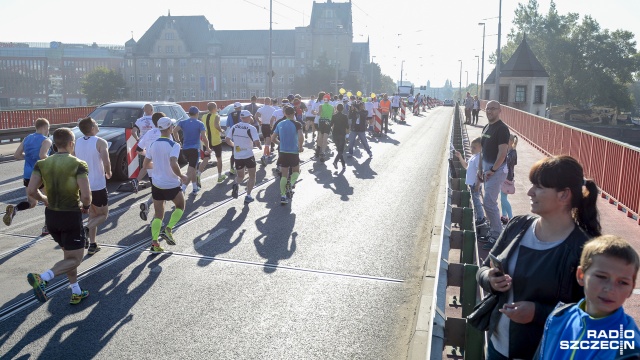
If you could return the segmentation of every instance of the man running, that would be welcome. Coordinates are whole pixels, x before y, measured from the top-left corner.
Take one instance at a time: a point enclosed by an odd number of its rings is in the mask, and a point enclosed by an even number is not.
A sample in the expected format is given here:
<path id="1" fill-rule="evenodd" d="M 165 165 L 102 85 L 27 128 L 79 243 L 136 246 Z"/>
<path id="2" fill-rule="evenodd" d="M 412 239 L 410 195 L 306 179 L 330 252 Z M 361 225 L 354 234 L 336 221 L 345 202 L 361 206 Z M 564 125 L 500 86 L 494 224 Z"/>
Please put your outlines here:
<path id="1" fill-rule="evenodd" d="M 16 150 L 14 154 L 15 159 L 20 160 L 24 159 L 23 178 L 23 183 L 26 189 L 29 184 L 33 168 L 37 161 L 47 158 L 49 152 L 52 144 L 51 140 L 48 138 L 50 126 L 48 120 L 42 118 L 38 118 L 35 123 L 36 132 L 27 136 L 21 143 Z M 30 197 L 27 192 L 27 199 L 15 205 L 7 205 L 3 220 L 8 227 L 12 222 L 18 211 L 22 211 L 37 206 L 36 198 Z M 49 234 L 46 224 L 42 229 L 41 237 Z M 38 191 L 43 190 L 42 186 Z"/>
<path id="2" fill-rule="evenodd" d="M 271 137 L 273 125 L 274 121 L 273 122 L 272 116 L 276 109 L 271 105 L 271 100 L 268 96 L 265 100 L 265 105 L 259 109 L 256 113 L 257 120 L 261 125 L 261 129 L 265 144 L 261 161 L 263 165 L 266 165 L 267 160 L 271 155 Z"/>
<path id="3" fill-rule="evenodd" d="M 324 103 L 320 106 L 319 111 L 319 115 L 320 117 L 319 122 L 318 137 L 318 141 L 316 149 L 316 158 L 323 162 L 325 161 L 325 154 L 324 152 L 327 145 L 328 138 L 331 128 L 330 122 L 334 112 L 334 107 L 329 103 L 331 99 L 330 95 L 326 94 L 323 98 Z"/>
<path id="4" fill-rule="evenodd" d="M 209 102 L 207 106 L 209 113 L 202 118 L 205 125 L 207 137 L 209 140 L 209 147 L 215 154 L 218 173 L 217 184 L 221 183 L 226 179 L 226 175 L 222 174 L 222 143 L 221 136 L 222 130 L 220 124 L 220 117 L 218 113 L 217 103 L 213 102 Z M 205 152 L 204 157 L 200 165 L 199 171 L 200 175 L 204 172 L 208 164 L 210 157 L 210 153 Z"/>
<path id="5" fill-rule="evenodd" d="M 201 148 L 201 142 L 205 144 L 205 154 L 210 153 L 209 142 L 204 124 L 198 118 L 199 110 L 196 106 L 191 106 L 188 111 L 189 119 L 180 121 L 174 128 L 173 136 L 176 141 L 180 140 L 179 130 L 183 130 L 182 148 L 188 162 L 187 176 L 192 184 L 192 190 L 191 195 L 195 196 L 200 189 L 199 179 L 200 173 L 196 169 L 199 159 L 199 152 Z M 182 185 L 182 191 L 186 193 L 187 183 Z"/>
<path id="6" fill-rule="evenodd" d="M 105 222 L 108 216 L 108 192 L 106 186 L 106 179 L 110 179 L 112 175 L 107 142 L 103 139 L 95 135 L 100 131 L 98 125 L 93 118 L 88 117 L 79 121 L 78 126 L 84 136 L 76 140 L 75 150 L 75 154 L 77 158 L 87 163 L 89 171 L 88 177 L 91 190 L 91 205 L 87 224 L 84 228 L 85 232 L 85 236 L 89 236 L 88 254 L 92 255 L 101 250 L 96 241 L 97 226 Z"/>
<path id="7" fill-rule="evenodd" d="M 242 110 L 242 106 L 240 102 L 234 102 L 234 111 L 229 112 L 226 123 L 226 129 L 228 130 L 236 124 L 241 122 L 240 114 Z M 235 163 L 235 159 L 233 151 L 230 160 L 230 168 L 229 175 L 231 176 L 236 175 L 236 170 L 234 165 Z"/>
<path id="8" fill-rule="evenodd" d="M 144 167 L 148 169 L 153 168 L 152 194 L 155 213 L 151 224 L 152 242 L 150 251 L 155 254 L 165 251 L 158 242 L 161 230 L 164 213 L 164 201 L 172 201 L 175 206 L 169 221 L 164 230 L 163 235 L 168 245 L 176 245 L 172 230 L 182 216 L 185 208 L 184 194 L 181 190 L 181 185 L 189 182 L 190 178 L 182 174 L 178 161 L 180 154 L 180 144 L 169 139 L 174 129 L 175 120 L 163 116 L 157 122 L 157 126 L 161 133 L 161 137 L 150 145 L 146 152 Z"/>
<path id="9" fill-rule="evenodd" d="M 352 112 L 353 117 L 351 120 L 351 131 L 349 135 L 349 141 L 347 153 L 348 156 L 352 156 L 356 137 L 359 138 L 365 150 L 368 154 L 370 159 L 372 156 L 372 152 L 367 141 L 365 133 L 366 129 L 366 118 L 368 115 L 368 113 L 364 106 L 362 102 L 358 102 L 354 105 L 357 107 L 357 113 Z"/>
<path id="10" fill-rule="evenodd" d="M 342 165 L 343 171 L 346 167 L 345 162 L 343 155 L 346 142 L 346 135 L 348 132 L 349 126 L 348 117 L 343 111 L 344 106 L 342 104 L 338 104 L 337 109 L 337 113 L 333 115 L 331 122 L 332 130 L 333 141 L 336 147 L 337 154 L 333 162 L 334 169 L 337 169 L 337 164 L 339 160 Z"/>
<path id="11" fill-rule="evenodd" d="M 51 281 L 55 276 L 66 274 L 70 284 L 72 294 L 70 304 L 78 304 L 89 295 L 89 291 L 80 289 L 77 277 L 77 269 L 83 260 L 85 237 L 83 226 L 82 214 L 89 211 L 91 203 L 91 194 L 88 177 L 88 168 L 87 163 L 70 154 L 74 152 L 74 134 L 69 128 L 59 128 L 53 134 L 53 140 L 59 152 L 35 164 L 27 190 L 28 195 L 45 204 L 45 221 L 52 237 L 56 241 L 63 251 L 63 260 L 59 261 L 51 268 L 40 274 L 36 273 L 28 273 L 27 279 L 33 290 L 38 301 L 45 302 L 49 299 L 46 290 L 47 282 Z M 47 192 L 46 196 L 42 195 L 38 189 L 43 183 Z"/>
<path id="12" fill-rule="evenodd" d="M 135 121 L 133 128 L 132 135 L 136 141 L 139 141 L 147 132 L 155 127 L 152 120 L 153 108 L 152 104 L 148 103 L 143 106 L 144 115 Z M 142 167 L 142 163 L 145 156 L 139 155 L 140 170 L 137 178 L 130 180 L 134 192 L 137 193 L 138 191 L 140 181 L 147 175 L 147 170 Z"/>
<path id="13" fill-rule="evenodd" d="M 157 128 L 157 124 L 159 119 L 166 116 L 163 112 L 157 112 L 152 115 L 152 120 L 155 127 L 149 131 L 142 137 L 138 143 L 137 151 L 139 155 L 146 156 L 146 149 L 161 136 L 161 131 Z M 142 202 L 140 205 L 140 217 L 143 221 L 147 221 L 149 209 L 153 201 L 152 195 L 149 195 L 146 201 Z M 147 169 L 149 177 L 150 182 L 152 185 L 153 172 L 153 168 Z M 170 134 L 169 140 L 173 140 L 173 138 Z"/>
<path id="14" fill-rule="evenodd" d="M 286 107 L 284 111 L 286 119 L 278 123 L 272 135 L 274 143 L 279 136 L 280 152 L 277 162 L 281 169 L 282 173 L 280 180 L 281 204 L 287 204 L 288 200 L 286 194 L 286 186 L 289 174 L 289 168 L 292 168 L 291 181 L 292 188 L 294 186 L 299 176 L 300 161 L 299 157 L 299 153 L 303 151 L 303 139 L 302 126 L 299 122 L 295 120 L 295 109 L 291 107 Z"/>
<path id="15" fill-rule="evenodd" d="M 314 125 L 315 116 L 313 112 L 314 110 L 316 101 L 313 95 L 307 103 L 307 110 L 305 113 L 305 140 L 308 140 L 308 135 L 310 131 L 312 134 L 312 140 L 315 140 L 315 123 Z"/>
<path id="16" fill-rule="evenodd" d="M 243 121 L 227 129 L 226 140 L 227 144 L 232 147 L 235 158 L 235 165 L 237 172 L 237 176 L 234 180 L 232 191 L 232 197 L 237 199 L 239 190 L 239 185 L 244 179 L 245 167 L 248 171 L 249 175 L 246 194 L 244 202 L 247 203 L 254 201 L 251 192 L 255 184 L 256 172 L 256 163 L 252 147 L 257 146 L 261 151 L 262 149 L 258 133 L 252 124 L 253 120 L 251 113 L 247 110 L 242 110 L 240 116 Z"/>

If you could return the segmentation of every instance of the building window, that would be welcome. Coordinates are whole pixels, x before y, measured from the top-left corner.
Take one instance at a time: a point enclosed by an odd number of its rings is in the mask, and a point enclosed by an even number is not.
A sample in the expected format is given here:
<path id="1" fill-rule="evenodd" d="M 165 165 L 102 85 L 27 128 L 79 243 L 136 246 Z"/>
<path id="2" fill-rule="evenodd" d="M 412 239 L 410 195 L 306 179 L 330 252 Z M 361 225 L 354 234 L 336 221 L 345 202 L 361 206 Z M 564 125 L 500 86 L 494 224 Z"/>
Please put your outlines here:
<path id="1" fill-rule="evenodd" d="M 171 54 L 172 53 L 174 52 L 174 47 L 171 45 L 170 45 L 166 47 L 166 52 Z"/>
<path id="2" fill-rule="evenodd" d="M 165 39 L 169 40 L 173 40 L 174 38 L 174 33 L 172 32 L 169 32 L 165 33 Z"/>
<path id="3" fill-rule="evenodd" d="M 139 62 L 141 68 L 147 68 L 148 66 L 148 62 L 147 60 L 143 60 Z"/>
<path id="4" fill-rule="evenodd" d="M 191 89 L 191 96 L 194 100 L 195 98 L 195 90 L 193 89 Z"/>
<path id="5" fill-rule="evenodd" d="M 161 68 L 161 59 L 155 59 L 155 67 L 157 68 Z"/>
<path id="6" fill-rule="evenodd" d="M 236 89 L 232 89 L 231 94 L 231 95 L 233 99 L 237 98 L 237 91 Z"/>
<path id="7" fill-rule="evenodd" d="M 262 89 L 260 91 L 260 97 L 265 97 L 265 91 L 266 90 Z"/>
<path id="8" fill-rule="evenodd" d="M 156 82 L 158 82 L 158 84 L 161 80 L 161 76 L 160 74 L 156 74 Z"/>
<path id="9" fill-rule="evenodd" d="M 247 98 L 246 97 L 246 89 L 241 89 L 240 92 L 240 97 L 243 99 Z"/>
<path id="10" fill-rule="evenodd" d="M 153 91 L 154 90 L 150 89 L 148 91 L 148 96 L 149 100 L 153 98 Z"/>
<path id="11" fill-rule="evenodd" d="M 237 81 L 237 76 L 238 75 L 234 74 L 233 73 L 231 81 L 232 83 L 236 83 Z"/>
<path id="12" fill-rule="evenodd" d="M 284 89 L 279 89 L 278 92 L 278 96 L 281 98 L 285 97 L 284 96 Z"/>
<path id="13" fill-rule="evenodd" d="M 190 82 L 192 82 L 192 83 L 196 81 L 196 78 L 194 74 L 191 74 L 190 77 Z"/>
<path id="14" fill-rule="evenodd" d="M 293 84 L 294 82 L 294 75 L 292 74 L 291 73 L 288 77 L 289 84 Z"/>
<path id="15" fill-rule="evenodd" d="M 141 89 L 139 91 L 139 97 L 140 99 L 144 98 L 144 91 L 145 90 Z"/>
<path id="16" fill-rule="evenodd" d="M 516 103 L 525 102 L 526 96 L 526 86 L 516 86 L 515 101 Z"/>
<path id="17" fill-rule="evenodd" d="M 158 46 L 157 48 L 157 52 L 160 53 L 162 53 L 162 46 Z"/>
<path id="18" fill-rule="evenodd" d="M 144 80 L 144 76 L 143 75 L 139 75 L 138 77 L 138 81 L 141 82 L 145 81 Z"/>
<path id="19" fill-rule="evenodd" d="M 131 83 L 135 82 L 135 75 L 130 75 L 130 82 L 133 82 Z"/>
<path id="20" fill-rule="evenodd" d="M 187 59 L 181 59 L 179 60 L 180 64 L 180 67 L 186 67 L 187 63 Z"/>
<path id="21" fill-rule="evenodd" d="M 169 69 L 173 69 L 174 65 L 174 59 L 167 59 L 167 68 Z"/>
<path id="22" fill-rule="evenodd" d="M 174 77 L 173 79 L 173 75 L 168 75 L 168 81 L 169 83 L 173 83 Z"/>
<path id="23" fill-rule="evenodd" d="M 282 74 L 279 78 L 279 83 L 282 84 L 284 83 L 284 77 Z"/>
<path id="24" fill-rule="evenodd" d="M 182 95 L 183 99 L 186 99 L 188 95 L 188 90 L 184 89 L 182 91 Z"/>
<path id="25" fill-rule="evenodd" d="M 156 91 L 156 99 L 161 99 L 162 97 L 162 90 L 158 89 Z"/>
<path id="26" fill-rule="evenodd" d="M 127 62 L 127 67 L 133 67 L 134 62 L 133 59 L 128 59 Z"/>
<path id="27" fill-rule="evenodd" d="M 290 68 L 294 68 L 295 64 L 295 59 L 288 59 L 287 62 L 288 67 Z"/>
<path id="28" fill-rule="evenodd" d="M 208 94 L 210 94 L 207 96 L 211 99 L 213 99 L 215 95 L 214 96 L 214 91 L 212 90 L 210 90 Z"/>
<path id="29" fill-rule="evenodd" d="M 152 82 L 152 75 L 150 74 L 147 75 L 147 80 L 148 82 Z"/>
<path id="30" fill-rule="evenodd" d="M 535 86 L 534 99 L 534 103 L 539 104 L 543 103 L 544 102 L 543 99 L 544 86 Z"/>
<path id="31" fill-rule="evenodd" d="M 242 74 L 241 77 L 241 81 L 242 83 L 246 83 L 247 82 L 247 78 L 246 74 Z"/>

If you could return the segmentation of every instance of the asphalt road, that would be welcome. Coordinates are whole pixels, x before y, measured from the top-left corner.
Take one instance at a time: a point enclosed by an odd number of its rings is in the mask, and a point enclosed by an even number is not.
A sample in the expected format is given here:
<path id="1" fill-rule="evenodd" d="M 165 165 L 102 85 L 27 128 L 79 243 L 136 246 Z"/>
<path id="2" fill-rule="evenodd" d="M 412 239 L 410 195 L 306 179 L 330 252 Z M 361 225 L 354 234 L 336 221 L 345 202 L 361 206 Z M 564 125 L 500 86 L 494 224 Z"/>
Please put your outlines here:
<path id="1" fill-rule="evenodd" d="M 254 191 L 255 202 L 245 206 L 242 191 L 238 200 L 231 199 L 231 181 L 216 185 L 214 170 L 203 173 L 203 191 L 188 200 L 184 218 L 174 230 L 177 246 L 162 245 L 172 253 L 153 255 L 146 251 L 150 243 L 149 225 L 138 217 L 138 204 L 150 194 L 148 189 L 135 194 L 115 191 L 119 183 L 109 183 L 111 216 L 97 234 L 103 250 L 82 262 L 80 283 L 91 295 L 76 307 L 68 304 L 70 291 L 65 277 L 58 277 L 48 285 L 53 298 L 45 304 L 35 302 L 25 274 L 44 271 L 63 256 L 50 237 L 38 237 L 44 221 L 43 205 L 20 213 L 9 228 L 0 223 L 0 358 L 204 359 L 406 359 L 413 327 L 431 229 L 438 220 L 433 218 L 440 167 L 445 158 L 453 108 L 438 107 L 416 117 L 408 115 L 407 125 L 394 124 L 388 137 L 372 141 L 373 159 L 357 149 L 344 172 L 336 172 L 330 164 L 306 161 L 303 166 L 292 204 L 279 205 L 279 189 L 272 172 L 274 164 L 258 168 L 258 186 Z M 0 207 L 19 201 L 24 195 L 22 184 L 22 162 L 0 162 Z M 312 154 L 310 147 L 300 157 L 308 161 Z"/>

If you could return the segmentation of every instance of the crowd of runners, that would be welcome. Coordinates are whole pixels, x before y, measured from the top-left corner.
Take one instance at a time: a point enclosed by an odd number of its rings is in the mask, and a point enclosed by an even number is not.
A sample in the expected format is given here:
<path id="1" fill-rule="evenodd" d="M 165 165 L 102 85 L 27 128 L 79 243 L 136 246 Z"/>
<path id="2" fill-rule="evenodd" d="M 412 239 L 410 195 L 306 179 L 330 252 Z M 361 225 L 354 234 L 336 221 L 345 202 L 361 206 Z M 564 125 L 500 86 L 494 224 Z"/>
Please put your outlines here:
<path id="1" fill-rule="evenodd" d="M 277 172 L 280 176 L 280 204 L 285 205 L 290 202 L 300 173 L 300 155 L 306 146 L 316 150 L 312 160 L 324 162 L 333 155 L 329 145 L 330 137 L 336 149 L 332 165 L 337 171 L 339 162 L 346 169 L 345 156 L 352 157 L 357 141 L 371 159 L 373 155 L 366 135 L 386 136 L 389 126 L 389 115 L 396 122 L 403 99 L 396 94 L 390 97 L 386 94 L 366 98 L 321 93 L 305 102 L 300 95 L 290 95 L 279 102 L 264 98 L 264 106 L 255 106 L 255 98 L 245 108 L 237 101 L 225 120 L 225 131 L 215 102 L 207 103 L 208 113 L 201 117 L 199 108 L 193 106 L 188 109 L 189 118 L 178 122 L 161 112 L 155 112 L 151 103 L 144 106 L 144 115 L 135 122 L 133 134 L 141 165 L 138 176 L 130 181 L 132 190 L 137 193 L 141 182 L 148 176 L 152 194 L 140 204 L 140 218 L 146 222 L 152 204 L 154 211 L 150 226 L 152 240 L 150 253 L 162 253 L 165 249 L 159 244 L 162 238 L 169 245 L 177 244 L 172 231 L 184 214 L 187 189 L 191 184 L 190 195 L 195 196 L 202 189 L 201 178 L 213 154 L 216 160 L 217 184 L 223 183 L 227 177 L 233 177 L 232 198 L 238 198 L 240 186 L 247 176 L 244 204 L 253 203 L 252 191 L 256 181 L 257 160 L 253 148 L 263 151 L 259 160 L 262 166 L 274 162 L 277 145 Z M 48 301 L 46 286 L 55 276 L 67 274 L 72 292 L 70 304 L 79 304 L 90 293 L 80 288 L 77 278 L 77 269 L 83 259 L 85 248 L 90 256 L 102 250 L 96 240 L 97 228 L 106 221 L 109 213 L 106 180 L 112 176 L 107 142 L 98 136 L 99 124 L 90 117 L 78 121 L 78 127 L 83 136 L 76 138 L 70 128 L 59 128 L 49 137 L 50 122 L 42 118 L 36 120 L 34 133 L 26 137 L 15 152 L 15 159 L 24 160 L 23 178 L 27 196 L 25 201 L 7 205 L 2 221 L 9 227 L 18 213 L 34 207 L 40 202 L 45 205 L 45 221 L 41 236 L 50 234 L 63 250 L 63 259 L 41 273 L 29 273 L 27 279 L 39 301 Z M 232 148 L 229 172 L 223 173 L 222 141 Z M 427 97 L 418 95 L 412 100 L 414 109 L 428 106 Z M 167 200 L 175 205 L 165 226 L 163 222 Z M 374 112 L 377 108 L 381 116 L 382 129 L 374 129 Z M 181 156 L 186 157 L 187 169 L 184 173 L 179 162 Z M 85 223 L 83 214 L 89 215 Z"/>

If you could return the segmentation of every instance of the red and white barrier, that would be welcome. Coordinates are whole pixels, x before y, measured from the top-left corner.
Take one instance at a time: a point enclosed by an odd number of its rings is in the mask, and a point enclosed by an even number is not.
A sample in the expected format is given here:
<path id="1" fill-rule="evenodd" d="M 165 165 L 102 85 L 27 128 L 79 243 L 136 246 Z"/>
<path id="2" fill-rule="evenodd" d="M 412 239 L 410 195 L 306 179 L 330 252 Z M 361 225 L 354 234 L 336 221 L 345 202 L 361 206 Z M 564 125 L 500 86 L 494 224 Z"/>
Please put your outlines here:
<path id="1" fill-rule="evenodd" d="M 406 105 L 404 101 L 405 100 L 401 100 L 400 118 L 400 121 L 405 122 L 406 120 Z"/>
<path id="2" fill-rule="evenodd" d="M 382 124 L 381 113 L 379 109 L 375 109 L 373 110 L 374 130 L 374 136 L 381 136 L 382 132 Z"/>
<path id="3" fill-rule="evenodd" d="M 131 179 L 137 178 L 140 170 L 138 154 L 136 150 L 137 146 L 137 142 L 133 136 L 132 129 L 127 128 L 125 131 L 127 151 L 128 171 L 128 177 Z"/>

